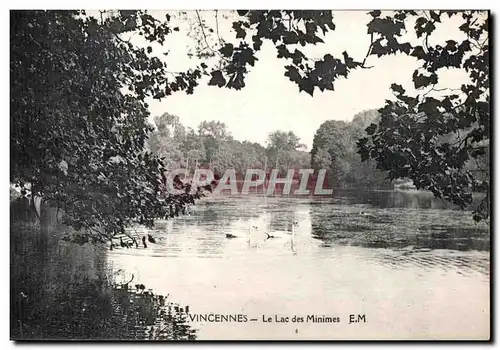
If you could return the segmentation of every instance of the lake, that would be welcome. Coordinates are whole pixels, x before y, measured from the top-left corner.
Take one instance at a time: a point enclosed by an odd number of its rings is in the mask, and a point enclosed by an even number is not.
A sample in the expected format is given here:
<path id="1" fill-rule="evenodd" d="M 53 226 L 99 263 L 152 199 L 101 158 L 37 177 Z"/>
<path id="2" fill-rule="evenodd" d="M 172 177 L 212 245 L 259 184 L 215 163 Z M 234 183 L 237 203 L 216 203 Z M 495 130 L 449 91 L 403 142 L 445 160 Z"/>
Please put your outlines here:
<path id="1" fill-rule="evenodd" d="M 141 236 L 150 234 L 157 240 L 146 249 L 116 249 L 109 252 L 108 260 L 113 269 L 125 271 L 123 280 L 133 273 L 135 283 L 142 283 L 182 305 L 189 306 L 189 314 L 243 314 L 256 321 L 220 323 L 196 320 L 189 323 L 196 331 L 199 339 L 489 339 L 490 303 L 490 247 L 489 226 L 485 223 L 475 224 L 470 213 L 458 210 L 426 193 L 412 191 L 358 192 L 340 191 L 332 198 L 306 198 L 249 196 L 239 197 L 206 197 L 192 208 L 190 215 L 167 221 L 159 221 L 154 231 L 138 227 L 130 230 L 130 234 Z M 339 317 L 340 323 L 311 322 L 314 318 Z M 289 317 L 289 322 L 276 323 L 276 318 Z M 304 322 L 291 322 L 294 316 L 304 318 Z M 348 323 L 351 316 L 360 322 Z M 236 238 L 226 238 L 226 234 L 233 234 Z M 271 317 L 273 322 L 263 322 Z"/>

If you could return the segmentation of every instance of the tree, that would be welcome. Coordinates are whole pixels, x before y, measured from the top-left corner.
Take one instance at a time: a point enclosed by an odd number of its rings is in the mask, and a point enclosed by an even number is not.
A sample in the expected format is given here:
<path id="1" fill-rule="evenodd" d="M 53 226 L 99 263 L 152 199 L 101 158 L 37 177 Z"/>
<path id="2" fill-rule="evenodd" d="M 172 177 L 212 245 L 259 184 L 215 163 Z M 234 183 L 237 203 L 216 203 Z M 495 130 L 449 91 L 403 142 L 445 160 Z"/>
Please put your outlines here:
<path id="1" fill-rule="evenodd" d="M 265 164 L 266 150 L 261 144 L 257 143 L 253 143 L 248 141 L 243 141 L 233 140 L 229 142 L 229 147 L 233 154 L 233 164 L 237 175 L 244 177 L 246 173 L 247 169 L 263 169 Z"/>
<path id="2" fill-rule="evenodd" d="M 232 14 L 233 41 L 219 37 L 218 26 L 214 30 L 205 24 L 197 11 L 196 35 L 204 46 L 195 53 L 202 63 L 187 72 L 171 72 L 164 61 L 152 54 L 152 46 L 167 44 L 166 37 L 179 28 L 171 24 L 170 14 L 161 20 L 143 11 L 107 11 L 98 19 L 81 11 L 11 11 L 11 182 L 20 185 L 31 184 L 31 191 L 65 210 L 68 223 L 76 227 L 103 228 L 104 236 L 97 233 L 90 238 L 102 240 L 134 223 L 153 225 L 154 219 L 180 210 L 168 210 L 169 206 L 181 207 L 192 200 L 190 196 L 160 198 L 164 165 L 160 158 L 144 150 L 146 138 L 152 130 L 146 121 L 149 116 L 147 98 L 161 99 L 181 90 L 191 95 L 203 75 L 210 76 L 209 85 L 239 90 L 245 86 L 246 75 L 257 60 L 255 55 L 265 40 L 272 42 L 279 58 L 287 62 L 283 74 L 310 96 L 316 91 L 332 90 L 338 78 L 347 78 L 353 69 L 370 69 L 366 64 L 367 58 L 398 54 L 414 56 L 422 65 L 413 75 L 414 87 L 423 93 L 411 97 L 400 85 L 392 85 L 397 101 L 388 101 L 381 110 L 381 121 L 367 128 L 368 137 L 361 138 L 358 145 L 363 160 L 374 158 L 379 169 L 388 171 L 390 178 L 408 177 L 420 188 L 429 189 L 436 195 L 464 207 L 472 201 L 472 190 L 487 193 L 474 215 L 476 221 L 489 216 L 489 171 L 487 159 L 489 155 L 489 84 L 488 15 L 483 11 L 394 11 L 384 15 L 379 11 L 369 12 L 372 18 L 366 27 L 371 40 L 366 57 L 358 62 L 345 51 L 340 58 L 328 53 L 318 59 L 307 57 L 299 46 L 322 44 L 324 35 L 335 29 L 332 11 L 238 11 Z M 440 72 L 448 68 L 463 69 L 469 73 L 471 82 L 463 85 L 460 92 L 446 91 L 440 97 L 436 95 Z M 429 45 L 429 39 L 439 23 L 451 17 L 461 19 L 459 28 L 464 34 L 463 40 L 449 40 L 442 45 Z M 148 44 L 139 47 L 123 37 L 126 33 L 139 35 Z M 408 41 L 403 35 L 410 25 L 421 45 Z M 215 148 L 209 145 L 206 157 L 211 158 Z M 442 139 L 451 135 L 457 140 L 451 143 Z M 480 165 L 470 171 L 471 161 Z M 217 57 L 217 62 L 211 67 L 211 57 Z M 210 35 L 218 37 L 209 42 Z"/>
<path id="3" fill-rule="evenodd" d="M 144 11 L 122 11 L 110 14 L 100 21 L 80 11 L 11 11 L 11 53 L 10 62 L 11 84 L 11 182 L 22 187 L 25 195 L 29 186 L 33 195 L 41 196 L 47 204 L 64 209 L 66 223 L 77 229 L 87 228 L 83 241 L 104 242 L 134 223 L 152 226 L 156 218 L 173 215 L 200 194 L 162 195 L 164 165 L 160 159 L 144 149 L 146 139 L 151 129 L 147 122 L 149 114 L 145 100 L 147 96 L 162 97 L 166 91 L 192 90 L 200 71 L 196 70 L 178 74 L 174 80 L 167 79 L 165 63 L 149 54 L 149 49 L 135 47 L 119 38 L 123 32 L 137 31 L 149 41 L 164 42 L 166 35 L 172 30 L 167 22 L 161 23 Z"/>
<path id="4" fill-rule="evenodd" d="M 393 11 L 383 13 L 377 10 L 369 12 L 371 19 L 367 24 L 367 32 L 371 40 L 366 56 L 362 61 L 354 60 L 345 50 L 338 59 L 327 52 L 321 59 L 311 59 L 298 49 L 298 45 L 319 44 L 323 42 L 322 36 L 335 28 L 332 11 L 237 11 L 242 19 L 232 22 L 238 43 L 230 43 L 219 39 L 219 48 L 210 50 L 224 62 L 211 71 L 210 85 L 238 89 L 245 87 L 245 76 L 257 60 L 255 53 L 261 49 L 264 40 L 271 41 L 276 46 L 278 58 L 287 59 L 284 74 L 302 90 L 312 96 L 315 90 L 333 90 L 337 78 L 347 78 L 353 69 L 369 69 L 366 63 L 369 58 L 400 54 L 414 57 L 421 65 L 411 76 L 418 94 L 410 97 L 402 86 L 392 84 L 397 101 L 388 101 L 380 111 L 382 120 L 366 129 L 368 137 L 361 138 L 358 145 L 363 160 L 374 157 L 380 170 L 388 171 L 389 179 L 409 177 L 418 188 L 432 191 L 435 196 L 447 200 L 464 208 L 472 202 L 472 191 L 478 191 L 486 194 L 474 213 L 474 220 L 479 221 L 489 217 L 489 170 L 488 166 L 490 133 L 489 88 L 489 53 L 488 42 L 489 14 L 484 11 Z M 447 69 L 466 70 L 471 81 L 462 85 L 459 91 L 438 88 L 440 74 Z M 429 45 L 432 35 L 442 22 L 449 26 L 458 22 L 457 28 L 463 33 L 462 38 L 449 39 L 444 43 Z M 454 142 L 442 142 L 442 137 L 451 134 L 456 136 Z M 471 162 L 478 163 L 474 171 L 468 170 Z M 409 32 L 415 35 L 417 40 L 410 40 Z"/>
<path id="5" fill-rule="evenodd" d="M 389 187 L 384 175 L 382 171 L 376 170 L 374 162 L 370 163 L 361 163 L 361 159 L 357 151 L 356 143 L 359 138 L 364 135 L 366 127 L 373 122 L 378 122 L 380 116 L 376 110 L 368 110 L 357 114 L 353 118 L 352 122 L 330 120 L 322 123 L 316 132 L 311 151 L 311 167 L 316 170 L 323 169 L 328 170 L 328 177 L 331 183 L 339 187 L 353 186 L 364 188 Z"/>
<path id="6" fill-rule="evenodd" d="M 349 140 L 349 136 L 347 133 L 348 124 L 344 121 L 330 120 L 322 123 L 316 132 L 313 141 L 313 145 L 311 151 L 311 159 L 314 160 L 315 156 L 319 149 L 324 149 L 328 151 L 330 155 L 330 157 L 337 158 L 343 157 L 346 151 L 347 144 Z M 313 161 L 313 168 L 316 168 Z"/>
<path id="7" fill-rule="evenodd" d="M 198 135 L 202 138 L 206 154 L 205 162 L 207 163 L 218 162 L 220 148 L 222 143 L 228 140 L 230 135 L 225 124 L 219 121 L 203 121 L 198 127 Z"/>
<path id="8" fill-rule="evenodd" d="M 316 170 L 326 169 L 330 169 L 332 165 L 332 158 L 330 154 L 327 149 L 319 147 L 316 147 L 314 152 L 311 156 L 311 160 L 312 168 Z"/>
<path id="9" fill-rule="evenodd" d="M 368 136 L 359 140 L 358 147 L 363 160 L 376 159 L 378 169 L 387 170 L 389 179 L 410 178 L 417 188 L 430 190 L 435 196 L 465 208 L 472 202 L 472 191 L 486 193 L 473 215 L 474 220 L 479 221 L 489 217 L 489 149 L 490 131 L 488 17 L 484 12 L 433 11 L 420 13 L 411 11 L 409 15 L 417 17 L 414 28 L 417 36 L 423 39 L 422 45 L 415 46 L 405 43 L 407 54 L 416 58 L 421 65 L 413 74 L 413 82 L 418 94 L 412 97 L 402 86 L 395 84 L 391 86 L 397 101 L 387 101 L 385 106 L 380 109 L 381 119 L 379 123 L 370 125 L 366 130 Z M 430 46 L 428 42 L 438 23 L 451 16 L 461 17 L 460 30 L 464 33 L 462 41 L 449 40 L 443 45 Z M 451 68 L 462 69 L 469 73 L 470 83 L 462 85 L 459 91 L 446 91 L 442 96 L 429 96 L 430 92 L 436 91 L 440 73 Z M 408 13 L 399 13 L 400 22 L 391 22 L 377 13 L 372 13 L 373 19 L 369 28 L 392 43 L 397 42 L 402 32 L 397 30 Z M 385 48 L 372 44 L 378 56 L 387 55 L 392 47 Z"/>
<path id="10" fill-rule="evenodd" d="M 335 28 L 332 11 L 303 11 L 289 10 L 279 11 L 243 10 L 236 13 L 240 16 L 232 22 L 232 27 L 236 35 L 237 43 L 227 42 L 220 38 L 218 42 L 214 39 L 215 48 L 205 40 L 206 48 L 202 53 L 212 56 L 219 56 L 221 64 L 210 71 L 211 77 L 209 85 L 231 88 L 238 90 L 245 87 L 245 79 L 250 67 L 254 66 L 257 60 L 255 55 L 261 48 L 264 40 L 272 41 L 277 50 L 278 57 L 287 60 L 290 64 L 285 67 L 285 75 L 293 82 L 299 86 L 299 91 L 304 91 L 312 95 L 316 86 L 320 91 L 333 90 L 333 82 L 340 77 L 346 77 L 351 69 L 363 66 L 361 62 L 356 62 L 345 51 L 342 58 L 335 58 L 330 54 L 325 54 L 323 58 L 314 60 L 308 57 L 297 48 L 299 44 L 303 46 L 324 43 L 322 36 Z M 207 27 L 197 14 L 201 28 Z M 207 37 L 206 31 L 202 31 L 203 37 Z"/>
<path id="11" fill-rule="evenodd" d="M 180 122 L 179 117 L 164 112 L 163 116 L 155 117 L 155 129 L 150 135 L 148 142 L 149 148 L 152 153 L 160 157 L 168 170 L 183 167 L 193 171 L 196 167 L 210 165 L 212 169 L 219 174 L 230 168 L 234 168 L 237 174 L 244 176 L 248 168 L 260 168 L 264 167 L 265 149 L 261 144 L 245 141 L 241 142 L 232 138 L 224 123 L 217 121 L 203 121 L 199 126 L 197 134 L 192 128 L 187 128 Z M 300 159 L 304 152 L 289 155 L 292 160 Z M 209 148 L 211 157 L 206 157 L 205 146 Z"/>
<path id="12" fill-rule="evenodd" d="M 148 139 L 149 148 L 151 152 L 161 158 L 167 170 L 172 170 L 179 167 L 183 159 L 182 148 L 182 143 L 185 139 L 185 128 L 179 121 L 179 117 L 166 113 L 161 116 L 155 118 L 156 130 L 153 131 Z"/>
<path id="13" fill-rule="evenodd" d="M 358 153 L 357 145 L 357 141 L 366 134 L 365 129 L 371 124 L 380 122 L 380 115 L 377 110 L 367 110 L 356 114 L 348 126 L 348 132 L 350 139 L 344 159 L 349 165 L 349 173 L 347 174 L 346 181 L 362 188 L 393 188 L 393 184 L 387 179 L 386 172 L 376 168 L 376 162 L 372 161 L 361 162 L 361 157 Z"/>
<path id="14" fill-rule="evenodd" d="M 343 121 L 336 121 L 330 120 L 321 124 L 314 137 L 311 152 L 311 165 L 314 170 L 324 169 L 328 169 L 329 178 L 337 185 L 341 183 L 344 177 L 347 172 L 346 165 L 342 160 L 346 155 L 350 138 L 348 131 L 348 124 Z"/>
<path id="15" fill-rule="evenodd" d="M 188 127 L 186 131 L 184 140 L 181 145 L 181 149 L 183 153 L 184 157 L 182 165 L 188 169 L 194 171 L 196 165 L 201 163 L 206 157 L 206 152 L 205 147 L 203 141 L 199 136 L 193 129 Z"/>
<path id="16" fill-rule="evenodd" d="M 270 166 L 280 170 L 282 172 L 286 173 L 288 169 L 290 169 L 292 162 L 297 159 L 296 151 L 306 146 L 300 142 L 300 138 L 291 131 L 286 132 L 282 131 L 275 131 L 271 133 L 270 132 L 267 143 L 267 154 Z"/>

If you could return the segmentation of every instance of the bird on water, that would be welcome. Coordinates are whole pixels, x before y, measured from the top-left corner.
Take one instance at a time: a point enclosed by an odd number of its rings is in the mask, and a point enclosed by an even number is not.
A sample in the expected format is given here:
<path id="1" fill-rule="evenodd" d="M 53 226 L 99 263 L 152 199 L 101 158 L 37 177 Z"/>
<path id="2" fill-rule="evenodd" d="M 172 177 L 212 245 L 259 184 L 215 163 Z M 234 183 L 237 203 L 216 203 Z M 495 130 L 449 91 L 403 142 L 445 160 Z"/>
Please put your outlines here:
<path id="1" fill-rule="evenodd" d="M 265 232 L 267 236 L 266 240 L 267 239 L 274 238 L 276 237 L 272 235 L 267 232 Z"/>
<path id="2" fill-rule="evenodd" d="M 298 221 L 293 219 L 291 227 L 291 232 L 285 230 L 284 233 L 291 234 L 292 238 L 295 234 L 294 226 L 298 226 Z M 267 236 L 266 240 L 272 238 L 278 238 L 281 236 L 275 236 L 269 233 L 270 232 L 265 232 L 265 233 Z M 282 233 L 284 231 L 273 231 L 274 232 L 278 232 Z"/>

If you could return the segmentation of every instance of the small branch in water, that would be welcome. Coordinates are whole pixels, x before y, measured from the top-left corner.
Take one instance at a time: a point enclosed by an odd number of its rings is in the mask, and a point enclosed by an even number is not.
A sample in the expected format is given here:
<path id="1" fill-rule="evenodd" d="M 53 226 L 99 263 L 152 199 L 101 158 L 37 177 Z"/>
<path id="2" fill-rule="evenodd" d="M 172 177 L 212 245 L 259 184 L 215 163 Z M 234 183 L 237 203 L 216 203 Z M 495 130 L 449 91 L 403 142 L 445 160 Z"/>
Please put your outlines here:
<path id="1" fill-rule="evenodd" d="M 133 273 L 131 278 L 130 281 L 126 282 L 127 283 L 121 284 L 121 285 L 123 289 L 127 289 L 128 291 L 128 284 L 132 282 L 134 278 L 134 274 Z"/>

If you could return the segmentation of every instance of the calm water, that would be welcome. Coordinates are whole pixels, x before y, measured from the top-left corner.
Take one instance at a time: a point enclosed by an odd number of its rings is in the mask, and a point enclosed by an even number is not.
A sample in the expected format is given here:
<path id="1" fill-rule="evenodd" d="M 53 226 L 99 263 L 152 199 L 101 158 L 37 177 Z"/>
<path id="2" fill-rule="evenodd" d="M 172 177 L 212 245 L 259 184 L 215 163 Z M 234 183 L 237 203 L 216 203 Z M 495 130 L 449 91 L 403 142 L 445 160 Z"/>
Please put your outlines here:
<path id="1" fill-rule="evenodd" d="M 134 274 L 136 283 L 142 283 L 182 305 L 189 305 L 189 314 L 244 314 L 259 321 L 243 323 L 190 322 L 199 339 L 397 339 L 425 339 L 489 338 L 489 227 L 485 224 L 475 225 L 469 212 L 458 211 L 424 193 L 404 192 L 374 192 L 361 194 L 338 193 L 334 199 L 241 197 L 205 198 L 194 207 L 190 216 L 159 222 L 154 232 L 138 228 L 131 230 L 132 234 L 143 235 L 150 232 L 157 241 L 146 249 L 119 249 L 109 252 L 109 260 L 114 269 L 121 269 Z M 262 315 L 287 317 L 314 315 L 340 317 L 340 323 L 262 323 Z M 365 315 L 366 322 L 348 324 L 349 314 Z M 228 232 L 238 237 L 230 239 L 225 237 Z M 291 232 L 294 219 L 299 223 Z M 275 238 L 267 239 L 267 231 Z"/>

